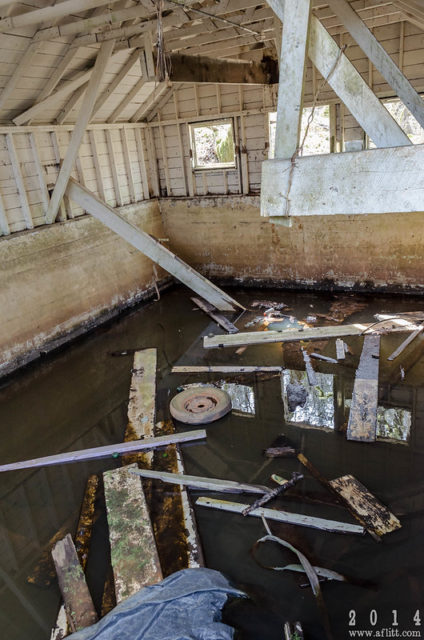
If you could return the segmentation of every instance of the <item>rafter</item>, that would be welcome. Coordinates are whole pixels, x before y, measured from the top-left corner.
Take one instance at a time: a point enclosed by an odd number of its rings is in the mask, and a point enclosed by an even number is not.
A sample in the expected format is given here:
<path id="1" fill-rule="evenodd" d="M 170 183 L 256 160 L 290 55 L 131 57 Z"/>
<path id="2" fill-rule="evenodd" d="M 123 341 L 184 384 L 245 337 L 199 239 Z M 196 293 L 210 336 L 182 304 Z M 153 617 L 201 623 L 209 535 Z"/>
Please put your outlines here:
<path id="1" fill-rule="evenodd" d="M 49 22 L 58 18 L 87 11 L 90 9 L 110 4 L 110 0 L 65 0 L 55 5 L 29 11 L 15 16 L 11 16 L 0 20 L 0 32 L 7 32 L 16 29 L 29 26 L 42 26 L 44 23 Z"/>

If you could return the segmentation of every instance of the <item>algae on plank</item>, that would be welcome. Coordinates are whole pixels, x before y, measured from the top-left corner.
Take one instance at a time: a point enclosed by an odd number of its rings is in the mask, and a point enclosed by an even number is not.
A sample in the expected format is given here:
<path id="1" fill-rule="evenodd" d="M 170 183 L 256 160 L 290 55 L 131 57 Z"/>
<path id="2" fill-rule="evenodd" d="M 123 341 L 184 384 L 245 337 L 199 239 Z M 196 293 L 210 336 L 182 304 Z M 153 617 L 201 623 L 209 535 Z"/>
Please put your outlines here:
<path id="1" fill-rule="evenodd" d="M 142 587 L 159 582 L 162 578 L 162 573 L 146 502 L 140 478 L 128 472 L 131 469 L 138 469 L 137 465 L 133 464 L 122 468 L 103 473 L 111 553 L 111 558 L 114 576 L 117 603 L 139 591 Z"/>

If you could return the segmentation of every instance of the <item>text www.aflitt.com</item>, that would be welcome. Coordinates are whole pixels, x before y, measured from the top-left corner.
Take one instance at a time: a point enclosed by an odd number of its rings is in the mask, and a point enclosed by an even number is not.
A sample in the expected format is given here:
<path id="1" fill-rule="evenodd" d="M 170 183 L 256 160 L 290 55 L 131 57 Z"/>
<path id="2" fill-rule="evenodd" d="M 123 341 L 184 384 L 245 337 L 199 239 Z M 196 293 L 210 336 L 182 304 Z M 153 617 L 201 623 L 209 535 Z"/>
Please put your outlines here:
<path id="1" fill-rule="evenodd" d="M 383 629 L 367 630 L 349 630 L 349 638 L 373 638 L 371 639 L 380 638 L 421 638 L 421 630 L 403 630 L 403 631 L 391 628 L 381 628 Z"/>

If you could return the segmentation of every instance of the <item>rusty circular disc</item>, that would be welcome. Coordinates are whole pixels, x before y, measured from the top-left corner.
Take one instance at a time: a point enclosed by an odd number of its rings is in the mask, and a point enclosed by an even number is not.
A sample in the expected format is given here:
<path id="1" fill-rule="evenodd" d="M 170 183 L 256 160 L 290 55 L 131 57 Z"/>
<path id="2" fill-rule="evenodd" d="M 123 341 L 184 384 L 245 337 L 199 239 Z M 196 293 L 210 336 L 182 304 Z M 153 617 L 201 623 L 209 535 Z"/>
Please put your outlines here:
<path id="1" fill-rule="evenodd" d="M 170 405 L 170 411 L 172 416 L 179 421 L 184 423 L 197 425 L 209 423 L 219 419 L 231 410 L 232 406 L 230 396 L 224 391 L 215 387 L 211 386 L 209 387 L 192 387 L 181 392 L 172 398 Z"/>

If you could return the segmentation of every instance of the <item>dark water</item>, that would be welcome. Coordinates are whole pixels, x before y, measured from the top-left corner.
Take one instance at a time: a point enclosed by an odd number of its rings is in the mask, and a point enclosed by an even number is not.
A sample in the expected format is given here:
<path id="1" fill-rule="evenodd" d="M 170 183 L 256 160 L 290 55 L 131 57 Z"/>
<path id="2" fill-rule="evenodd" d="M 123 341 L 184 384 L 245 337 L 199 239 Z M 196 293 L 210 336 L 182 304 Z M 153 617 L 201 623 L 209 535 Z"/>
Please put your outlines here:
<path id="1" fill-rule="evenodd" d="M 341 365 L 312 361 L 316 371 L 328 375 L 320 378 L 320 398 L 312 399 L 303 415 L 285 415 L 279 377 L 262 380 L 253 376 L 242 382 L 252 385 L 255 395 L 255 417 L 229 415 L 208 427 L 208 442 L 184 447 L 184 457 L 187 473 L 269 484 L 273 472 L 287 478 L 293 471 L 302 471 L 295 459 L 266 460 L 262 453 L 281 432 L 329 479 L 351 473 L 399 515 L 403 527 L 376 544 L 369 536 L 344 535 L 272 523 L 272 531 L 303 551 L 312 563 L 373 584 L 324 583 L 322 588 L 335 639 L 351 638 L 351 630 L 387 628 L 386 637 L 393 631 L 408 632 L 408 637 L 420 637 L 419 617 L 424 617 L 423 579 L 424 543 L 424 434 L 423 339 L 418 337 L 411 348 L 390 364 L 386 359 L 406 334 L 382 337 L 380 368 L 380 439 L 373 444 L 347 442 L 343 429 L 363 339 L 346 338 L 353 354 Z M 168 418 L 168 402 L 180 384 L 218 380 L 221 376 L 182 376 L 169 373 L 173 364 L 219 364 L 284 365 L 292 379 L 301 377 L 304 366 L 298 346 L 276 344 L 250 347 L 240 356 L 233 349 L 203 350 L 200 336 L 220 332 L 201 311 L 194 311 L 187 291 L 174 288 L 158 302 L 143 307 L 21 373 L 0 389 L 1 422 L 0 431 L 2 463 L 121 441 L 125 429 L 132 356 L 113 357 L 109 353 L 133 348 L 158 347 L 158 419 Z M 0 493 L 0 636 L 10 640 L 47 639 L 58 608 L 59 594 L 56 582 L 43 586 L 27 583 L 47 544 L 59 529 L 74 532 L 87 476 L 118 464 L 114 459 L 2 475 Z M 303 575 L 264 569 L 255 562 L 250 549 L 265 532 L 260 520 L 198 507 L 196 513 L 207 565 L 222 571 L 251 597 L 228 605 L 225 616 L 245 640 L 281 639 L 285 620 L 302 620 L 307 639 L 325 638 L 317 605 Z M 307 472 L 297 491 L 299 499 L 281 499 L 273 506 L 335 520 L 353 522 L 345 510 L 329 504 L 326 492 Z M 265 290 L 232 293 L 245 305 L 257 298 L 284 301 L 299 321 L 314 313 L 328 313 L 335 296 Z M 424 310 L 423 299 L 357 296 L 349 299 L 363 302 L 366 308 L 347 318 L 346 322 L 373 321 L 373 314 Z M 100 602 L 108 550 L 105 517 L 99 510 L 87 575 L 96 603 Z M 298 560 L 290 551 L 269 544 L 258 551 L 257 558 L 265 565 L 284 565 Z M 314 345 L 325 355 L 335 357 L 334 341 Z M 247 313 L 237 322 L 240 329 L 260 313 Z M 400 381 L 400 364 L 406 371 L 405 379 Z M 306 502 L 302 497 L 318 499 L 324 503 Z"/>

